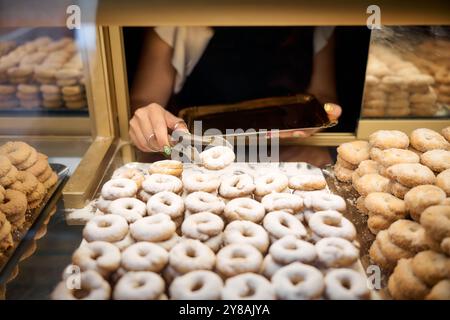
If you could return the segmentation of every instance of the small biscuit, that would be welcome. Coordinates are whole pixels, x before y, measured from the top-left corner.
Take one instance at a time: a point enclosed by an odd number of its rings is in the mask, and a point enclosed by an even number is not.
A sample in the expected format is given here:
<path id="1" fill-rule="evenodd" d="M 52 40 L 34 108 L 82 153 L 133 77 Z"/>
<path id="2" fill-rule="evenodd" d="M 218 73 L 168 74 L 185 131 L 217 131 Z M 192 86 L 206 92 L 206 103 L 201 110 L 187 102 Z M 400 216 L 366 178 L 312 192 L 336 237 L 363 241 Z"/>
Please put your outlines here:
<path id="1" fill-rule="evenodd" d="M 17 91 L 22 93 L 27 94 L 37 95 L 39 92 L 39 88 L 37 85 L 23 84 L 22 84 L 17 86 Z"/>
<path id="2" fill-rule="evenodd" d="M 14 94 L 16 91 L 16 86 L 4 84 L 1 84 L 0 87 L 0 94 L 5 95 Z"/>
<path id="3" fill-rule="evenodd" d="M 404 199 L 405 194 L 412 189 L 399 183 L 394 181 L 395 182 L 391 182 L 390 187 L 390 192 L 396 197 L 400 199 Z"/>
<path id="4" fill-rule="evenodd" d="M 379 162 L 380 158 L 382 154 L 381 153 L 382 149 L 376 147 L 372 147 L 369 152 L 370 159 L 374 161 Z"/>
<path id="5" fill-rule="evenodd" d="M 63 95 L 69 95 L 67 96 L 77 95 L 84 96 L 84 86 L 76 85 L 74 86 L 66 86 L 61 88 Z"/>
<path id="6" fill-rule="evenodd" d="M 412 259 L 402 259 L 398 261 L 398 262 L 391 277 L 395 275 L 395 280 L 397 283 L 398 288 L 402 291 L 402 298 L 410 299 L 415 300 L 422 300 L 429 293 L 429 289 L 427 285 L 420 279 L 415 275 L 412 269 Z M 399 298 L 394 296 L 394 298 Z"/>
<path id="7" fill-rule="evenodd" d="M 79 100 L 77 101 L 66 101 L 65 106 L 69 109 L 82 109 L 86 107 L 87 107 L 87 101 L 85 100 Z"/>
<path id="8" fill-rule="evenodd" d="M 390 148 L 381 151 L 380 155 L 378 158 L 378 162 L 383 166 L 387 168 L 392 165 L 400 163 L 420 163 L 420 157 L 412 151 L 405 149 L 394 148 Z"/>
<path id="9" fill-rule="evenodd" d="M 384 109 L 375 109 L 364 107 L 362 111 L 362 116 L 369 117 L 381 117 L 385 115 Z"/>
<path id="10" fill-rule="evenodd" d="M 371 174 L 367 174 L 359 178 L 353 186 L 358 193 L 363 196 L 367 196 L 369 194 L 373 192 L 389 192 L 390 187 L 390 183 L 389 179 L 382 176 L 376 173 Z"/>
<path id="11" fill-rule="evenodd" d="M 436 150 L 431 150 L 424 153 L 420 156 L 420 162 L 428 167 L 435 172 L 440 172 L 450 168 L 450 151 L 445 150 L 435 149 Z"/>
<path id="12" fill-rule="evenodd" d="M 446 199 L 446 194 L 443 190 L 436 186 L 432 185 L 421 185 L 411 189 L 410 191 L 406 193 L 404 198 L 406 209 L 410 214 L 412 218 L 416 221 L 420 221 L 420 216 L 423 211 L 427 208 L 431 206 L 439 204 Z"/>
<path id="13" fill-rule="evenodd" d="M 56 81 L 57 85 L 62 86 L 70 86 L 75 85 L 79 82 L 78 81 L 77 79 L 61 79 Z"/>
<path id="14" fill-rule="evenodd" d="M 340 164 L 336 163 L 336 164 L 334 167 L 334 172 L 337 179 L 338 180 L 342 182 L 351 182 L 352 178 L 352 175 L 354 171 L 343 167 Z"/>
<path id="15" fill-rule="evenodd" d="M 55 85 L 41 85 L 40 87 L 40 91 L 45 94 L 60 94 L 61 90 L 59 86 Z"/>
<path id="16" fill-rule="evenodd" d="M 49 101 L 62 101 L 62 96 L 60 94 L 54 93 L 43 93 L 42 96 L 43 99 Z"/>
<path id="17" fill-rule="evenodd" d="M 410 104 L 409 100 L 407 99 L 388 99 L 387 101 L 386 108 L 387 110 L 392 109 L 402 109 L 409 108 Z"/>
<path id="18" fill-rule="evenodd" d="M 415 163 L 400 163 L 388 167 L 387 172 L 388 176 L 392 179 L 398 182 L 407 187 L 414 187 L 419 185 L 428 184 L 434 184 L 435 180 L 434 173 L 427 167 L 421 164 Z"/>
<path id="19" fill-rule="evenodd" d="M 370 146 L 382 149 L 396 148 L 403 149 L 407 148 L 409 144 L 409 140 L 408 136 L 404 133 L 400 131 L 396 130 L 379 130 L 372 133 L 369 137 L 369 142 Z"/>
<path id="20" fill-rule="evenodd" d="M 406 216 L 406 207 L 404 201 L 394 196 L 389 193 L 383 192 L 374 192 L 369 194 L 365 197 L 364 204 L 368 211 L 372 214 L 380 215 L 390 220 L 398 219 L 402 218 Z"/>
<path id="21" fill-rule="evenodd" d="M 338 154 L 336 163 L 341 165 L 343 167 L 351 170 L 355 170 L 358 166 L 359 165 L 355 165 L 346 161 Z"/>
<path id="22" fill-rule="evenodd" d="M 386 116 L 397 117 L 401 117 L 408 116 L 411 112 L 411 110 L 407 107 L 405 108 L 387 108 L 385 111 Z"/>
<path id="23" fill-rule="evenodd" d="M 424 152 L 435 149 L 442 149 L 446 150 L 450 148 L 450 144 L 443 136 L 436 132 L 430 129 L 424 128 L 420 128 L 414 130 L 411 134 L 410 138 L 412 146 L 419 151 Z"/>
<path id="24" fill-rule="evenodd" d="M 362 161 L 369 159 L 369 143 L 365 141 L 359 140 L 361 141 L 354 141 L 341 144 L 337 149 L 338 154 L 346 161 L 352 164 L 357 165 Z"/>
<path id="25" fill-rule="evenodd" d="M 392 223 L 392 221 L 383 216 L 379 215 L 370 215 L 369 211 L 369 216 L 367 221 L 367 225 L 371 233 L 377 235 L 380 231 L 388 229 L 389 227 Z"/>
<path id="26" fill-rule="evenodd" d="M 378 100 L 368 100 L 364 101 L 363 107 L 369 109 L 384 109 L 386 106 L 386 101 L 381 99 L 376 99 Z"/>

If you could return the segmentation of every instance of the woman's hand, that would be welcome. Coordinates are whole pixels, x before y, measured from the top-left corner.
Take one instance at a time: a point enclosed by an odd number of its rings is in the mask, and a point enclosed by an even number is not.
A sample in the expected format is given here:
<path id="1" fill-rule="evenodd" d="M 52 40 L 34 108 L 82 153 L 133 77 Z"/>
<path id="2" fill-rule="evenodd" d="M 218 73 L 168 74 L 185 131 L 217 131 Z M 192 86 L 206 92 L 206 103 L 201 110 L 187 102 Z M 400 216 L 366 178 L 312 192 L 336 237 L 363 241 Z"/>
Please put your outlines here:
<path id="1" fill-rule="evenodd" d="M 300 130 L 289 132 L 280 132 L 279 135 L 280 138 L 305 138 L 310 136 L 314 134 L 319 131 L 321 130 L 318 129 L 312 129 L 308 130 Z M 330 121 L 333 122 L 338 120 L 342 113 L 342 109 L 339 105 L 332 103 L 327 103 L 323 106 L 327 114 Z"/>
<path id="2" fill-rule="evenodd" d="M 182 119 L 175 116 L 156 103 L 149 104 L 150 105 L 137 109 L 129 123 L 129 133 L 131 140 L 141 151 L 148 152 L 160 152 L 171 146 L 170 145 L 169 129 L 171 131 L 179 130 L 188 131 L 186 125 Z"/>

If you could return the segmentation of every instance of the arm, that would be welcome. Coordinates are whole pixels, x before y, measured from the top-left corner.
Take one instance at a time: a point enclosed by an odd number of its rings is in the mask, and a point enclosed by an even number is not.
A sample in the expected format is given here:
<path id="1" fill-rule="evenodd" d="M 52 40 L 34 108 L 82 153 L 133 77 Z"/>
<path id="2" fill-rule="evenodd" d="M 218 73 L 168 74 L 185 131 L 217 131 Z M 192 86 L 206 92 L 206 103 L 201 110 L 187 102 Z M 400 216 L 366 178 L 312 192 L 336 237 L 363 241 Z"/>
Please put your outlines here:
<path id="1" fill-rule="evenodd" d="M 129 123 L 129 134 L 132 141 L 140 150 L 147 152 L 160 151 L 166 146 L 170 146 L 168 135 L 168 129 L 174 130 L 179 129 L 186 130 L 185 125 L 177 126 L 183 121 L 164 109 L 171 97 L 176 73 L 171 61 L 172 57 L 172 48 L 159 37 L 154 30 L 149 30 L 144 39 L 144 43 L 136 74 L 131 91 L 131 108 L 133 116 Z"/>

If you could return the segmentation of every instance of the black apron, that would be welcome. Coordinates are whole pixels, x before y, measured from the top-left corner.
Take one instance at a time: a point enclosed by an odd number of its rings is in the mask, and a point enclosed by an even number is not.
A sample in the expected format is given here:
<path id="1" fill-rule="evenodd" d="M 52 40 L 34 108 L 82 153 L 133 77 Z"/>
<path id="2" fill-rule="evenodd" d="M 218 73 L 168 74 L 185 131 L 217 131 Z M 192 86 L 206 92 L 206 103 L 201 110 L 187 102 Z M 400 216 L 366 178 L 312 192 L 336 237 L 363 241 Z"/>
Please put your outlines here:
<path id="1" fill-rule="evenodd" d="M 171 101 L 168 108 L 175 114 L 184 107 L 234 103 L 245 100 L 277 96 L 286 96 L 304 92 L 309 84 L 312 70 L 313 50 L 313 27 L 215 27 L 213 35 L 202 56 L 186 80 L 182 89 Z"/>

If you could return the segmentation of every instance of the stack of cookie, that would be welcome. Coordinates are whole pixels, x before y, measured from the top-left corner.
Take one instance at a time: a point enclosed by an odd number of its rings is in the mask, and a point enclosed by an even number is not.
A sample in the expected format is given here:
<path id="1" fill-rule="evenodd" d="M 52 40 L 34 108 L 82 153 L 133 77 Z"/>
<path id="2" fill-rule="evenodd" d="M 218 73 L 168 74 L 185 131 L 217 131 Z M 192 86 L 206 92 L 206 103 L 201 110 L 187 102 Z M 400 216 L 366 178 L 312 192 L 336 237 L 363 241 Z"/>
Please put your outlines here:
<path id="1" fill-rule="evenodd" d="M 337 149 L 338 154 L 336 164 L 334 170 L 336 177 L 339 181 L 346 182 L 350 182 L 352 179 L 352 175 L 362 161 L 369 159 L 369 146 L 368 142 L 364 141 L 354 141 L 352 142 L 344 143 L 340 145 Z"/>
<path id="2" fill-rule="evenodd" d="M 10 109 L 18 107 L 19 103 L 16 97 L 16 87 L 15 85 L 5 84 L 0 84 L 0 109 Z"/>
<path id="3" fill-rule="evenodd" d="M 17 86 L 17 90 L 16 95 L 19 100 L 20 104 L 20 106 L 26 109 L 31 109 L 38 108 L 41 104 L 41 98 L 38 86 L 34 84 L 20 84 Z"/>
<path id="4" fill-rule="evenodd" d="M 44 108 L 51 109 L 59 108 L 63 106 L 64 102 L 62 98 L 61 89 L 59 86 L 52 84 L 44 84 L 40 86 L 40 91 L 42 95 L 42 99 L 43 99 L 42 105 Z"/>
<path id="5" fill-rule="evenodd" d="M 399 53 L 385 47 L 376 45 L 371 47 L 366 73 L 366 79 L 362 115 L 369 117 L 380 117 L 385 116 L 398 117 L 402 117 L 410 115 L 425 116 L 429 116 L 433 115 L 438 111 L 438 107 L 436 103 L 437 96 L 432 87 L 434 83 L 434 78 L 420 71 L 415 65 L 410 62 L 405 62 Z"/>
<path id="6" fill-rule="evenodd" d="M 63 95 L 63 99 L 65 103 L 65 106 L 69 109 L 81 109 L 86 108 L 87 104 L 84 86 L 80 85 L 81 84 L 77 84 L 75 85 L 71 85 L 63 86 L 61 89 Z"/>

